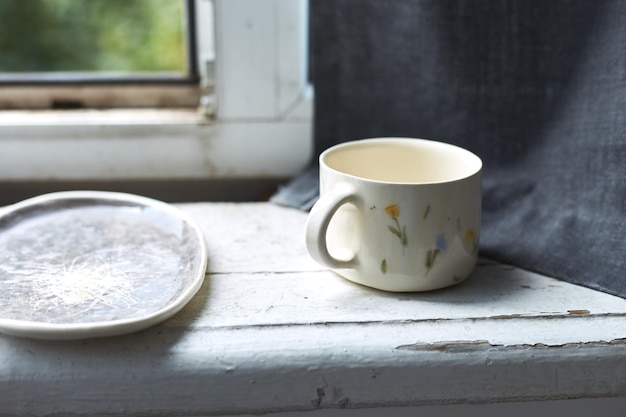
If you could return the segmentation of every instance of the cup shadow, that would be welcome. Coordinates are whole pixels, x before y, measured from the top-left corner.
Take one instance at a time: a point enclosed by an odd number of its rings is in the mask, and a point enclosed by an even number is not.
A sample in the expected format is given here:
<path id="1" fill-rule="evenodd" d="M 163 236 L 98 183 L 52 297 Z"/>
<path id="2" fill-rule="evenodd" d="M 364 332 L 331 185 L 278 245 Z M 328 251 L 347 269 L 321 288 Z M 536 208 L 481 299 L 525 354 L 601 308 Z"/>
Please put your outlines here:
<path id="1" fill-rule="evenodd" d="M 420 292 L 395 293 L 363 287 L 365 291 L 373 293 L 378 297 L 391 298 L 402 301 L 425 301 L 435 303 L 462 305 L 484 304 L 509 298 L 524 296 L 527 291 L 533 289 L 532 284 L 536 283 L 528 272 L 513 266 L 501 263 L 485 258 L 480 258 L 473 272 L 462 282 L 453 286 L 431 291 Z"/>

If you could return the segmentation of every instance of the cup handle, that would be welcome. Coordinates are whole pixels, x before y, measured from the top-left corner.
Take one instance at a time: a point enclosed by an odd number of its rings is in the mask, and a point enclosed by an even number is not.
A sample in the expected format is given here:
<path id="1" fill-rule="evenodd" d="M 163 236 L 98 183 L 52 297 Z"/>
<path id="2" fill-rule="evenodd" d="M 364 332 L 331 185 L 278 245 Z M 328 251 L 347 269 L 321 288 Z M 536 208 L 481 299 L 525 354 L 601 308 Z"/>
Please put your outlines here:
<path id="1" fill-rule="evenodd" d="M 316 262 L 333 269 L 353 268 L 358 263 L 355 257 L 349 260 L 341 260 L 334 257 L 329 253 L 326 241 L 327 230 L 333 216 L 342 205 L 356 201 L 356 196 L 355 191 L 350 187 L 345 187 L 323 194 L 312 208 L 307 219 L 305 236 L 306 248 L 310 255 Z"/>

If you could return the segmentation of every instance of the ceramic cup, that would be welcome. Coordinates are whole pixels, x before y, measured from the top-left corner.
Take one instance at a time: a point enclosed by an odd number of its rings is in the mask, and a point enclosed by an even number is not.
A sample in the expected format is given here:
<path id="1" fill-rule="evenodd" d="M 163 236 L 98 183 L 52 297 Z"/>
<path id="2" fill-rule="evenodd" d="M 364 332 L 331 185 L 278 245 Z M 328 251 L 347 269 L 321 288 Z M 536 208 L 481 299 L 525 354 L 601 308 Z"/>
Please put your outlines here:
<path id="1" fill-rule="evenodd" d="M 474 153 L 452 145 L 429 140 L 406 138 L 376 138 L 348 142 L 329 148 L 320 155 L 320 198 L 310 212 L 306 226 L 306 247 L 313 259 L 351 281 L 386 291 L 425 291 L 446 287 L 464 281 L 475 267 L 478 253 L 481 215 L 481 180 L 482 162 Z"/>

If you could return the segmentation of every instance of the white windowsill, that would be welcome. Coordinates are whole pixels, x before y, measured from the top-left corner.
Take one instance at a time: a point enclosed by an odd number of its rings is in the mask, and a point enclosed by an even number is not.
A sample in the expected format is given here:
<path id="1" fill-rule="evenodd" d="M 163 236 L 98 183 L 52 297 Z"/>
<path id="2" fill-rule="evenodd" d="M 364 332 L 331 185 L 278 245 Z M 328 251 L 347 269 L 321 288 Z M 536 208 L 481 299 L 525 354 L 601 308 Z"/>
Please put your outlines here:
<path id="1" fill-rule="evenodd" d="M 307 254 L 302 234 L 308 213 L 267 203 L 200 203 L 176 205 L 197 223 L 205 236 L 209 258 L 206 280 L 194 298 L 174 317 L 149 329 L 124 336 L 63 342 L 41 341 L 0 335 L 0 415 L 175 416 L 303 412 L 278 416 L 320 417 L 391 416 L 588 416 L 601 409 L 601 416 L 622 416 L 626 400 L 626 300 L 499 263 L 482 259 L 467 282 L 444 290 L 422 293 L 387 293 L 356 285 L 315 264 Z"/>
<path id="2" fill-rule="evenodd" d="M 156 125 L 179 124 L 202 124 L 207 123 L 197 110 L 187 108 L 159 109 L 91 109 L 69 110 L 18 110 L 0 111 L 0 129 L 8 127 L 23 127 L 44 126 L 48 127 L 98 125 L 102 126 L 131 125 Z"/>
<path id="3" fill-rule="evenodd" d="M 311 130 L 312 110 L 312 95 L 307 93 L 287 115 L 277 118 L 241 119 L 206 121 L 196 109 L 152 110 L 139 109 L 60 111 L 0 111 L 0 181 L 122 180 L 266 178 L 290 177 L 300 171 L 310 159 L 312 150 Z"/>

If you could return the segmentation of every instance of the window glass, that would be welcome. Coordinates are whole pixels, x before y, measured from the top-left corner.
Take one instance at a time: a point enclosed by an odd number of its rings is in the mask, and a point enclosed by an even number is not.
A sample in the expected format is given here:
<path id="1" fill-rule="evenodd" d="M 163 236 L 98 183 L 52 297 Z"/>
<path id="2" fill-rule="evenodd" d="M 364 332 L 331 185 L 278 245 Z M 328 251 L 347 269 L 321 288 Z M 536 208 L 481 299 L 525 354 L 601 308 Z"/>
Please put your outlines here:
<path id="1" fill-rule="evenodd" d="M 185 75 L 190 72 L 185 17 L 186 0 L 0 0 L 0 72 L 4 78 L 26 73 L 53 73 L 92 72 L 96 74 L 142 74 L 153 75 L 161 73 Z"/>

